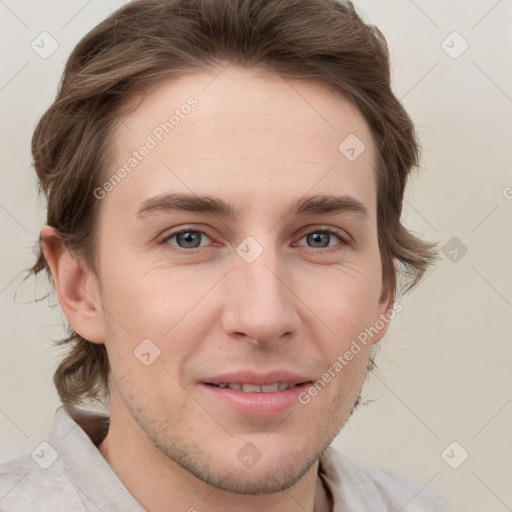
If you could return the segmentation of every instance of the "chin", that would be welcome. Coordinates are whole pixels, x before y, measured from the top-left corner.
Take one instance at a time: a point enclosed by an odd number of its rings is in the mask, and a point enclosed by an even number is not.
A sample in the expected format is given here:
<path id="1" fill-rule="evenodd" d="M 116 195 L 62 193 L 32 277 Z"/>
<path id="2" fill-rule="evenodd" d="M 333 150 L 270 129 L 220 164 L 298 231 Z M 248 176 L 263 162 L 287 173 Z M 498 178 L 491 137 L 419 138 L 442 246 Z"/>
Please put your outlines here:
<path id="1" fill-rule="evenodd" d="M 291 453 L 287 454 L 276 454 L 269 460 L 265 460 L 264 456 L 251 467 L 246 466 L 237 459 L 233 465 L 233 456 L 229 455 L 225 457 L 213 456 L 210 462 L 205 465 L 205 459 L 197 454 L 177 460 L 174 453 L 173 460 L 203 482 L 215 488 L 232 493 L 248 495 L 257 495 L 277 493 L 288 489 L 298 482 L 317 461 L 320 454 L 308 457 L 302 453 Z"/>

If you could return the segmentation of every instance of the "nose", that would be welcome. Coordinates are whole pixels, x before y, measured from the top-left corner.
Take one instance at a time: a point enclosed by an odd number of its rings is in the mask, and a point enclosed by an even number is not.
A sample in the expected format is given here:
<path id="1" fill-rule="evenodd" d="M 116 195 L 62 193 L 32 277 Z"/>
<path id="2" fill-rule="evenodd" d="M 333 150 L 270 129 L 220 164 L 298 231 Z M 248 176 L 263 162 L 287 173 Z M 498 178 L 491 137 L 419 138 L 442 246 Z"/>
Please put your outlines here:
<path id="1" fill-rule="evenodd" d="M 224 331 L 228 335 L 242 340 L 245 338 L 259 345 L 268 345 L 277 342 L 281 343 L 285 337 L 290 337 L 297 333 L 300 320 L 297 308 L 299 301 L 293 290 L 292 278 L 289 271 L 273 252 L 266 250 L 251 264 L 236 256 L 233 267 L 226 277 L 222 319 Z"/>

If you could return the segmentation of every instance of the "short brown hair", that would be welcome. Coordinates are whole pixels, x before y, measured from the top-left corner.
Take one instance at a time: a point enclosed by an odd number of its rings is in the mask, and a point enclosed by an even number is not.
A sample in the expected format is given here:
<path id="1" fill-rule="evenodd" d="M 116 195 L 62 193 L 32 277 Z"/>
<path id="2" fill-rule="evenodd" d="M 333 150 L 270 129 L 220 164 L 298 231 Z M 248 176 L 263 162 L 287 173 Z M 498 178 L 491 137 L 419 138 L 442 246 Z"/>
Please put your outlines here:
<path id="1" fill-rule="evenodd" d="M 382 265 L 383 288 L 388 298 L 398 290 L 393 258 L 401 263 L 400 275 L 405 281 L 404 292 L 414 288 L 437 255 L 436 244 L 421 240 L 406 229 L 400 222 L 404 190 L 412 169 L 418 165 L 420 150 L 412 120 L 391 90 L 389 55 L 386 41 L 379 29 L 364 22 L 350 1 L 326 0 L 135 0 L 122 7 L 88 33 L 78 44 L 68 59 L 56 99 L 38 123 L 32 141 L 32 152 L 40 189 L 47 198 L 47 223 L 55 228 L 68 249 L 81 255 L 93 271 L 99 204 L 93 192 L 101 183 L 111 159 L 109 151 L 112 132 L 128 99 L 146 91 L 164 79 L 195 71 L 216 69 L 228 64 L 264 69 L 284 78 L 320 80 L 340 90 L 354 102 L 369 124 L 377 150 L 378 220 L 378 239 Z M 63 403 L 75 405 L 108 396 L 109 363 L 105 346 L 87 341 L 69 326 L 67 338 L 56 343 L 70 345 L 70 349 L 55 371 L 54 382 Z M 37 274 L 45 268 L 52 281 L 47 262 L 41 251 L 30 273 Z"/>

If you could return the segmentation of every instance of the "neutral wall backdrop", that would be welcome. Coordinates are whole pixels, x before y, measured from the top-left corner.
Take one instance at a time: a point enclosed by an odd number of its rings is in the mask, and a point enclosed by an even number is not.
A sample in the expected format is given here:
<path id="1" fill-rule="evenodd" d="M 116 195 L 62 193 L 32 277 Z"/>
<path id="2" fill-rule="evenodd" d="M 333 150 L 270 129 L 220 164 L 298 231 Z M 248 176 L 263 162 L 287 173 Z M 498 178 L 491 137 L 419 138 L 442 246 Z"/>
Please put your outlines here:
<path id="1" fill-rule="evenodd" d="M 512 270 L 512 180 L 511 157 L 512 116 L 512 0 L 386 0 L 356 0 L 355 4 L 366 19 L 380 27 L 388 41 L 392 56 L 394 88 L 416 123 L 423 146 L 422 166 L 407 192 L 404 210 L 404 224 L 420 236 L 441 242 L 442 259 L 413 292 L 402 299 L 403 309 L 393 321 L 376 360 L 381 372 L 370 380 L 364 395 L 373 402 L 357 411 L 334 443 L 337 448 L 367 464 L 395 469 L 416 477 L 444 494 L 457 512 L 500 512 L 512 509 L 512 377 Z M 22 282 L 25 269 L 34 262 L 33 246 L 44 221 L 44 203 L 38 199 L 29 149 L 31 134 L 38 119 L 53 100 L 65 61 L 80 37 L 125 1 L 117 0 L 0 0 L 1 73 L 0 78 L 0 223 L 2 232 L 0 255 L 0 461 L 33 450 L 48 434 L 59 402 L 51 379 L 60 354 L 49 341 L 63 336 L 62 315 L 58 307 L 49 310 L 47 301 L 30 302 L 46 288 L 32 279 Z"/>

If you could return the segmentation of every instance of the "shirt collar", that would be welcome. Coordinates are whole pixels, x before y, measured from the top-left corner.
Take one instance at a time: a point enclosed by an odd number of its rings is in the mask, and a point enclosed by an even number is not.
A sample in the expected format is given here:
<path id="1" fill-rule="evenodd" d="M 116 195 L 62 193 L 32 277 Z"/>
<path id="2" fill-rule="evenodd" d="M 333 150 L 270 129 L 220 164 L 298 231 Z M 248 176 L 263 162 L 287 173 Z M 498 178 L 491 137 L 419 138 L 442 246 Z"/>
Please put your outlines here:
<path id="1" fill-rule="evenodd" d="M 97 447 L 108 431 L 109 419 L 108 415 L 64 405 L 57 409 L 55 415 L 55 421 L 49 437 L 49 444 L 57 451 L 59 460 L 64 472 L 78 490 L 83 501 L 88 500 L 94 504 L 99 510 L 108 510 L 114 512 L 141 512 L 145 510 L 128 491 L 101 453 Z"/>

